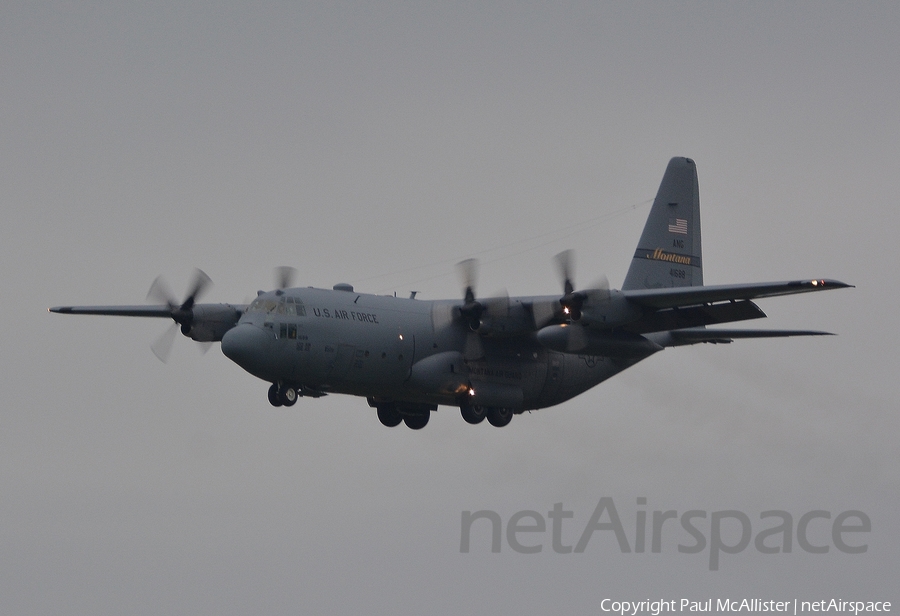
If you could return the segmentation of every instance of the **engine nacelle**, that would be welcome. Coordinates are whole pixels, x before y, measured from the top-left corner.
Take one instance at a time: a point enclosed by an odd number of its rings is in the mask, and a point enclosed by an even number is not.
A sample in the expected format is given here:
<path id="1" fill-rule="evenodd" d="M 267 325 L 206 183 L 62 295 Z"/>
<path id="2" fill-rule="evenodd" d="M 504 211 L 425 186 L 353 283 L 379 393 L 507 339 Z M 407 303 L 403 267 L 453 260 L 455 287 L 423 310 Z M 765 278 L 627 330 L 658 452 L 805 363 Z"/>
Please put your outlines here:
<path id="1" fill-rule="evenodd" d="M 635 321 L 641 317 L 643 313 L 640 307 L 628 301 L 620 291 L 612 290 L 607 301 L 589 301 L 583 305 L 579 319 L 573 319 L 583 324 L 598 326 L 604 329 L 618 327 Z"/>
<path id="2" fill-rule="evenodd" d="M 199 342 L 210 342 L 221 341 L 225 333 L 236 325 L 242 314 L 239 310 L 228 304 L 199 304 L 192 307 L 192 316 L 190 322 L 182 325 L 181 330 L 183 334 Z"/>

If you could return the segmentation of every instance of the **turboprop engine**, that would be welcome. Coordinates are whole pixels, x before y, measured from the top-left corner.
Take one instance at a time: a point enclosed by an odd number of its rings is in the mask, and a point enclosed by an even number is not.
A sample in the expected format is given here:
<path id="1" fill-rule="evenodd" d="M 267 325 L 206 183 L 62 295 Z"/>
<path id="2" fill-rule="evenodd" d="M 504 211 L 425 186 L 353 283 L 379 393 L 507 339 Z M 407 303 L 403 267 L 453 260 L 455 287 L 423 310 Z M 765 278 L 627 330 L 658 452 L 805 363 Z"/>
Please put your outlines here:
<path id="1" fill-rule="evenodd" d="M 241 315 L 239 310 L 229 304 L 196 304 L 191 311 L 191 317 L 189 321 L 181 324 L 181 330 L 183 334 L 199 342 L 209 342 L 220 341 L 226 332 L 235 326 Z"/>

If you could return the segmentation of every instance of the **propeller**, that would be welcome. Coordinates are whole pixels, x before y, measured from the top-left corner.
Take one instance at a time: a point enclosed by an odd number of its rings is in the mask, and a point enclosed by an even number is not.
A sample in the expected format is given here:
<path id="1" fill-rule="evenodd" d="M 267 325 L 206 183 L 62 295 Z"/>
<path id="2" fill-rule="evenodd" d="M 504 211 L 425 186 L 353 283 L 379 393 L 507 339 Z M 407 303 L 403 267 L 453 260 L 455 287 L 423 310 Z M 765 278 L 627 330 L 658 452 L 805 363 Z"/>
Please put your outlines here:
<path id="1" fill-rule="evenodd" d="M 275 273 L 277 286 L 276 289 L 285 289 L 291 287 L 298 271 L 294 268 L 289 266 L 280 266 L 275 268 Z"/>
<path id="2" fill-rule="evenodd" d="M 475 282 L 478 263 L 476 259 L 468 259 L 457 264 L 457 268 L 464 287 L 463 305 L 456 306 L 455 310 L 458 318 L 466 325 L 468 330 L 464 352 L 465 359 L 470 360 L 479 359 L 485 355 L 481 337 L 491 332 L 494 325 L 493 320 L 504 321 L 509 315 L 509 295 L 504 291 L 493 297 L 482 300 L 475 299 Z"/>
<path id="3" fill-rule="evenodd" d="M 585 293 L 581 292 L 575 292 L 572 279 L 573 275 L 573 251 L 570 249 L 559 253 L 555 257 L 560 276 L 563 280 L 563 284 L 564 296 L 560 298 L 559 302 L 568 318 L 573 321 L 577 321 L 581 318 L 583 305 L 587 297 Z"/>
<path id="4" fill-rule="evenodd" d="M 475 299 L 475 282 L 478 264 L 477 259 L 467 259 L 457 264 L 458 273 L 464 286 L 464 303 L 457 307 L 459 317 L 466 325 L 468 330 L 464 350 L 464 356 L 466 360 L 476 360 L 484 356 L 484 350 L 478 330 L 482 322 L 482 317 L 488 308 L 485 304 Z"/>
<path id="5" fill-rule="evenodd" d="M 196 302 L 212 284 L 211 280 L 202 270 L 196 269 L 193 281 L 189 291 L 184 300 L 179 304 L 170 288 L 161 276 L 156 278 L 148 291 L 147 298 L 166 305 L 169 309 L 173 324 L 157 338 L 151 346 L 152 351 L 161 362 L 166 362 L 170 353 L 179 325 L 183 334 L 188 336 L 193 319 L 193 308 Z M 209 349 L 210 343 L 201 343 L 203 352 Z"/>
<path id="6" fill-rule="evenodd" d="M 559 303 L 562 307 L 564 313 L 572 321 L 577 321 L 581 319 L 585 305 L 593 304 L 608 301 L 610 296 L 608 279 L 603 275 L 593 287 L 585 291 L 576 291 L 573 279 L 573 259 L 574 251 L 566 250 L 554 256 L 563 282 L 563 289 L 564 295 L 559 299 Z"/>
<path id="7" fill-rule="evenodd" d="M 475 294 L 474 289 L 478 263 L 476 259 L 468 259 L 458 263 L 457 267 L 459 275 L 464 285 L 464 304 L 458 308 L 460 316 L 466 323 L 471 331 L 477 330 L 480 324 L 481 316 L 486 311 L 486 306 L 475 299 Z"/>

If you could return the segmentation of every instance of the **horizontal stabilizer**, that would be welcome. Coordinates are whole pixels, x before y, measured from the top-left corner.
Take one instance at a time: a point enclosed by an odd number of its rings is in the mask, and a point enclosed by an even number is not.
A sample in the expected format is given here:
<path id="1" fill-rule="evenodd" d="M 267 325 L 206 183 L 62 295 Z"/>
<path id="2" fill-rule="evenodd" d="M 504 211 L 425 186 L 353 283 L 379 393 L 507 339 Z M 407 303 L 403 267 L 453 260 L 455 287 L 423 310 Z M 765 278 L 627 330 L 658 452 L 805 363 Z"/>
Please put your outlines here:
<path id="1" fill-rule="evenodd" d="M 645 307 L 658 309 L 697 305 L 721 301 L 754 299 L 850 287 L 854 286 L 835 280 L 819 279 L 781 282 L 758 283 L 653 289 L 627 290 L 623 291 L 625 297 L 628 301 Z"/>

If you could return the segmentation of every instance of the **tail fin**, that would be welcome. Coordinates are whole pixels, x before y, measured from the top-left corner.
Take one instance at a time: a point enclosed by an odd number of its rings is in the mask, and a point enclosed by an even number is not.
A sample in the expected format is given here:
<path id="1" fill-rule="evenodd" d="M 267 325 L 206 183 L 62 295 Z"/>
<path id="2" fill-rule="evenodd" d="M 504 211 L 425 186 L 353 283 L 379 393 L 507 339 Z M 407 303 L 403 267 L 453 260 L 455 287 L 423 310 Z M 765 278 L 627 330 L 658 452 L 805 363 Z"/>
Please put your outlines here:
<path id="1" fill-rule="evenodd" d="M 696 166 L 692 159 L 677 157 L 670 160 L 621 290 L 646 289 L 703 285 L 702 271 L 699 193 Z"/>

